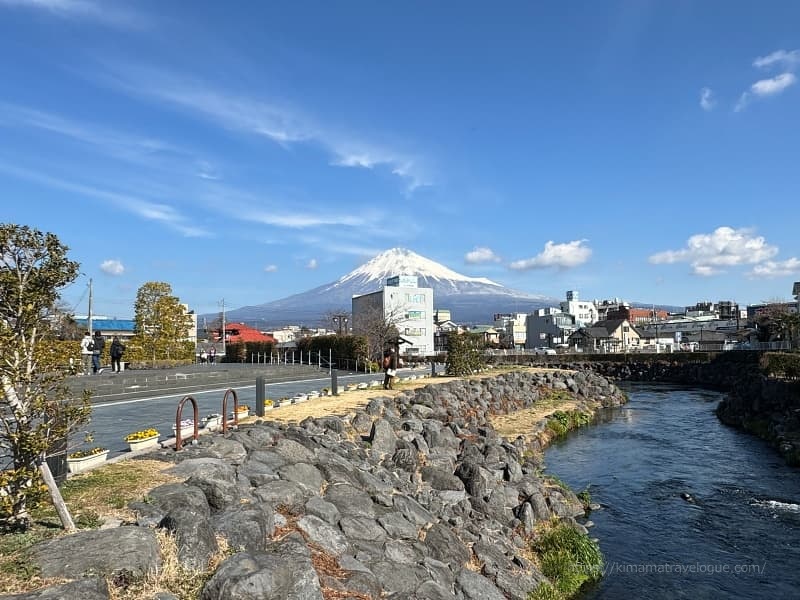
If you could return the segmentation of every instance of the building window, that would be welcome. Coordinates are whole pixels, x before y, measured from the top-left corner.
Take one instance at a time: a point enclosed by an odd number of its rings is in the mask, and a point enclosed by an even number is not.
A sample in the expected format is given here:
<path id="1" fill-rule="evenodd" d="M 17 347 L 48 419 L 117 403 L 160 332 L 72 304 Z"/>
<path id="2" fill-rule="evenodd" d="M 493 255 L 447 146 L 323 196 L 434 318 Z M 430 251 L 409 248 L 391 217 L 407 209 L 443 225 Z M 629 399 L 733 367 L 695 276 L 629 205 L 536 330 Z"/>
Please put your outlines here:
<path id="1" fill-rule="evenodd" d="M 405 313 L 405 319 L 412 319 L 425 320 L 425 311 L 412 310 Z"/>
<path id="2" fill-rule="evenodd" d="M 413 336 L 426 336 L 426 328 L 422 328 L 406 327 L 404 330 L 404 335 Z"/>
<path id="3" fill-rule="evenodd" d="M 406 302 L 414 304 L 425 304 L 425 294 L 419 293 L 414 294 L 408 293 L 406 295 Z"/>

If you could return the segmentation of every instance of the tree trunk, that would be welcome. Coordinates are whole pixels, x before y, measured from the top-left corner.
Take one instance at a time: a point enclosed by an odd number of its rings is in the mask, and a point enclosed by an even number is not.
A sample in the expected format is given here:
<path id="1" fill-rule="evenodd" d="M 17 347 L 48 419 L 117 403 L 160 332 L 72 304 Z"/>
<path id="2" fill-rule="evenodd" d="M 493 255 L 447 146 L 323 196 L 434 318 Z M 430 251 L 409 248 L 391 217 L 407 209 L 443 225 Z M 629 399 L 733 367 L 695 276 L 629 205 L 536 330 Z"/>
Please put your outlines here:
<path id="1" fill-rule="evenodd" d="M 44 481 L 47 486 L 54 506 L 59 516 L 61 522 L 65 530 L 70 533 L 75 532 L 76 528 L 73 520 L 65 503 L 58 487 L 53 477 L 48 464 L 42 456 L 39 462 L 38 466 Z"/>

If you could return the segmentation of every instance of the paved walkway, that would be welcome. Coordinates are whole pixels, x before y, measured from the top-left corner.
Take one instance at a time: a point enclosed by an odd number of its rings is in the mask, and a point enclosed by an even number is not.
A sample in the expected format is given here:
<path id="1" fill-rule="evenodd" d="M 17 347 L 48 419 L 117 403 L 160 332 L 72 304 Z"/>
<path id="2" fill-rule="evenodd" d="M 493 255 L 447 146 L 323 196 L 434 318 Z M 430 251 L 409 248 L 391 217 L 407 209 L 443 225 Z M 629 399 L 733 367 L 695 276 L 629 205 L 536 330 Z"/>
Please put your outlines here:
<path id="1" fill-rule="evenodd" d="M 69 377 L 68 385 L 72 392 L 77 395 L 87 389 L 92 392 L 91 400 L 93 404 L 112 401 L 147 397 L 166 394 L 188 394 L 211 388 L 232 387 L 255 384 L 256 377 L 263 376 L 267 383 L 290 381 L 302 378 L 329 376 L 329 371 L 314 365 L 281 364 L 269 365 L 224 363 L 215 365 L 188 365 L 176 368 L 147 370 L 132 370 L 114 374 L 108 368 L 95 375 Z"/>

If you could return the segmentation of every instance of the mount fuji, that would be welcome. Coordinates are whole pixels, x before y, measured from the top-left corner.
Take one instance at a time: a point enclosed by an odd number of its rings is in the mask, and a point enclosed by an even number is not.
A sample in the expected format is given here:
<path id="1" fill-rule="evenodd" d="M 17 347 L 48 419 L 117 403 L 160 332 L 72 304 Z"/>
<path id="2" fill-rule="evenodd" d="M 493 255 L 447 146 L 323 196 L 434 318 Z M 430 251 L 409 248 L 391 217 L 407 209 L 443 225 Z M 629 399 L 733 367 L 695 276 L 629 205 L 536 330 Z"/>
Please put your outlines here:
<path id="1" fill-rule="evenodd" d="M 510 289 L 485 278 L 465 276 L 403 247 L 385 251 L 336 281 L 286 298 L 258 305 L 241 307 L 227 312 L 226 321 L 258 324 L 259 328 L 291 324 L 311 326 L 329 324 L 326 317 L 333 313 L 351 313 L 351 297 L 380 290 L 388 278 L 395 275 L 410 275 L 418 277 L 420 287 L 431 287 L 434 291 L 434 306 L 438 309 L 449 309 L 453 320 L 460 323 L 492 323 L 493 313 L 530 312 L 536 308 L 558 304 L 558 300 L 545 296 L 528 294 Z"/>

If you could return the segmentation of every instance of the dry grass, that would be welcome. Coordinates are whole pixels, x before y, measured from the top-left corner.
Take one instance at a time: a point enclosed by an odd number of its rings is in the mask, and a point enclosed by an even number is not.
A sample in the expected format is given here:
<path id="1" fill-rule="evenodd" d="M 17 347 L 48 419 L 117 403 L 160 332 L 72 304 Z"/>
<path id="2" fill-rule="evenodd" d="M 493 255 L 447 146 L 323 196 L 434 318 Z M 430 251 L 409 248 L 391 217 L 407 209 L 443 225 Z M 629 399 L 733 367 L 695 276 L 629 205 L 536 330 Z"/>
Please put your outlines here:
<path id="1" fill-rule="evenodd" d="M 133 520 L 134 514 L 126 507 L 129 502 L 142 499 L 148 491 L 161 484 L 181 480 L 164 472 L 172 464 L 155 460 L 129 460 L 102 466 L 87 473 L 70 478 L 60 489 L 73 518 L 79 528 L 96 528 L 108 519 Z M 0 591 L 20 593 L 64 582 L 63 580 L 43 579 L 39 576 L 34 564 L 27 558 L 28 549 L 38 542 L 64 534 L 54 508 L 49 503 L 34 510 L 32 527 L 25 533 L 10 533 L 0 536 Z"/>
<path id="2" fill-rule="evenodd" d="M 127 579 L 123 577 L 107 578 L 111 600 L 140 600 L 144 598 L 153 598 L 157 593 L 164 592 L 172 593 L 182 600 L 197 600 L 206 581 L 211 577 L 223 560 L 231 554 L 225 538 L 217 535 L 218 552 L 212 556 L 205 570 L 193 570 L 182 565 L 178 559 L 178 551 L 174 535 L 164 530 L 157 530 L 156 535 L 160 546 L 162 561 L 161 568 L 138 579 Z"/>
<path id="3" fill-rule="evenodd" d="M 531 435 L 536 425 L 555 410 L 569 411 L 575 409 L 578 403 L 575 398 L 568 400 L 561 398 L 555 398 L 529 408 L 502 415 L 490 416 L 490 422 L 499 435 L 512 441 L 519 436 L 526 438 Z"/>

